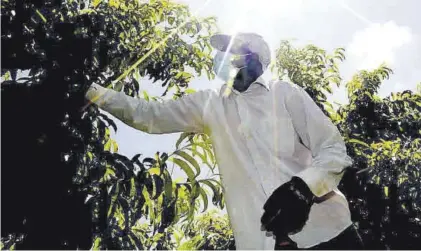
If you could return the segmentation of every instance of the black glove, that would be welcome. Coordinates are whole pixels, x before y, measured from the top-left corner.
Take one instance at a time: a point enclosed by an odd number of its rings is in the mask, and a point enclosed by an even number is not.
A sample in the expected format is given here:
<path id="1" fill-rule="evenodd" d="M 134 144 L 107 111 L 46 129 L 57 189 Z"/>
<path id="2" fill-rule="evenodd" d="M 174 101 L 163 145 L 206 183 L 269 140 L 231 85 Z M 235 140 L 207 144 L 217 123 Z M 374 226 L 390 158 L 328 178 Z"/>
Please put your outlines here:
<path id="1" fill-rule="evenodd" d="M 297 177 L 293 177 L 290 181 L 282 185 L 273 192 L 266 202 L 264 206 L 265 211 L 261 219 L 263 229 L 274 234 L 277 242 L 288 240 L 288 234 L 293 234 L 301 231 L 308 219 L 310 209 L 314 202 L 315 197 L 305 182 L 301 179 Z"/>

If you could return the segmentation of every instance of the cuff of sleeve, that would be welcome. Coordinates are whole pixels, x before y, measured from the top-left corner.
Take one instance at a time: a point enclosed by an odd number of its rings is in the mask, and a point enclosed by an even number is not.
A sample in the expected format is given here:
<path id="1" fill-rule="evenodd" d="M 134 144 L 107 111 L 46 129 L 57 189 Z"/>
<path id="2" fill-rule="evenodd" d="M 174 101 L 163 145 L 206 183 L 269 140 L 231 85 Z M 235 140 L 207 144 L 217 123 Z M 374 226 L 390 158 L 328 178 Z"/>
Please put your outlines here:
<path id="1" fill-rule="evenodd" d="M 302 171 L 294 176 L 301 178 L 305 182 L 312 192 L 316 197 L 321 197 L 332 191 L 337 188 L 343 173 L 334 174 L 330 171 L 324 170 L 320 168 L 315 167 L 311 167 Z"/>
<path id="2" fill-rule="evenodd" d="M 91 85 L 86 93 L 85 97 L 86 97 L 90 102 L 95 103 L 98 105 L 100 105 L 103 95 L 106 93 L 107 89 L 95 83 Z"/>

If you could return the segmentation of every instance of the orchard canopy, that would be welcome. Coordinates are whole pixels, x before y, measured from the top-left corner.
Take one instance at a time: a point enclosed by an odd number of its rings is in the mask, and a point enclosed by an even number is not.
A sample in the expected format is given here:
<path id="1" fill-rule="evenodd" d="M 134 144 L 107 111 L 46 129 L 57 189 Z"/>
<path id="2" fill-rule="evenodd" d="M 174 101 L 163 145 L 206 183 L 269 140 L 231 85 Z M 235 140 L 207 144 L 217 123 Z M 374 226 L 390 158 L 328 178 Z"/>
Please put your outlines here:
<path id="1" fill-rule="evenodd" d="M 174 144 L 173 152 L 157 152 L 152 156 L 136 155 L 128 157 L 118 152 L 118 144 L 112 136 L 118 129 L 115 122 L 95 106 L 85 106 L 84 93 L 91 83 L 97 83 L 130 96 L 156 102 L 169 98 L 176 99 L 194 92 L 189 86 L 192 80 L 203 75 L 210 81 L 215 77 L 212 71 L 212 51 L 208 38 L 218 30 L 215 17 L 196 17 L 187 6 L 173 1 L 105 0 L 82 1 L 76 0 L 25 1 L 21 0 L 1 0 L 2 28 L 1 32 L 2 54 L 1 79 L 2 119 L 2 187 L 1 244 L 3 249 L 235 249 L 235 242 L 228 218 L 223 210 L 225 202 L 211 141 L 207 135 L 183 133 Z M 272 70 L 279 78 L 302 86 L 340 130 L 346 142 L 348 152 L 355 162 L 339 186 L 349 200 L 353 221 L 357 224 L 367 248 L 413 249 L 419 246 L 421 232 L 421 93 L 408 90 L 381 98 L 378 94 L 379 86 L 394 72 L 384 64 L 371 71 L 358 71 L 350 81 L 342 81 L 339 65 L 345 58 L 346 52 L 343 48 L 327 51 L 315 45 L 296 46 L 290 41 L 279 41 Z M 345 86 L 349 100 L 348 104 L 333 104 L 326 98 L 334 86 Z M 160 96 L 149 95 L 143 81 L 163 89 Z M 183 179 L 174 179 L 174 168 L 185 174 Z M 137 144 L 149 146 L 148 141 Z"/>

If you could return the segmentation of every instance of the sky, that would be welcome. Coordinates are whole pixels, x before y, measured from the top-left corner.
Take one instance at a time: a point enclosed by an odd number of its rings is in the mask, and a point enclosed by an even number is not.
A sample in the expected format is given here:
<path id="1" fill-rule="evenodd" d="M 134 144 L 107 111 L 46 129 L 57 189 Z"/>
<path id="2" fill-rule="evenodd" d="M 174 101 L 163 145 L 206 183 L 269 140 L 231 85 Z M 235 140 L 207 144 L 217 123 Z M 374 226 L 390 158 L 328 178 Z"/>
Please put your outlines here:
<path id="1" fill-rule="evenodd" d="M 300 46 L 312 43 L 331 52 L 336 47 L 345 47 L 347 60 L 341 64 L 340 69 L 345 83 L 358 70 L 375 68 L 383 62 L 387 63 L 395 72 L 388 81 L 384 81 L 379 93 L 383 97 L 393 92 L 402 91 L 407 89 L 416 90 L 416 84 L 421 81 L 421 18 L 418 13 L 421 8 L 421 0 L 351 0 L 246 0 L 177 0 L 190 6 L 191 12 L 198 16 L 216 16 L 217 24 L 221 32 L 231 34 L 235 32 L 255 32 L 263 36 L 273 51 L 277 48 L 281 40 L 292 39 L 294 45 Z M 131 128 L 115 119 L 119 131 L 113 136 L 119 145 L 119 152 L 129 157 L 141 152 L 145 156 L 152 156 L 156 151 L 165 152 L 173 152 L 179 134 L 149 135 Z M 223 84 L 218 80 L 209 81 L 204 76 L 193 80 L 189 85 L 195 89 L 218 88 Z M 347 103 L 345 88 L 334 88 L 334 94 L 328 99 L 341 103 Z M 160 95 L 163 87 L 155 86 L 144 80 L 141 85 L 141 90 L 146 90 L 151 95 Z M 264 76 L 267 79 L 271 77 L 271 72 L 266 72 Z M 176 176 L 182 175 L 176 171 Z"/>

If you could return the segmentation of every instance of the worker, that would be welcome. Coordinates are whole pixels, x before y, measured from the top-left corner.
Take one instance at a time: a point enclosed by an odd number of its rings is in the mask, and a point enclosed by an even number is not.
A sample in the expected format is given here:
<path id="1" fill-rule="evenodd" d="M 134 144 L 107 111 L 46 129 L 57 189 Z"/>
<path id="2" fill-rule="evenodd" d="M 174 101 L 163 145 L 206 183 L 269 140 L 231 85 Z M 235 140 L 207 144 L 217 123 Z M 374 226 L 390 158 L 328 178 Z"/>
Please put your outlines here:
<path id="1" fill-rule="evenodd" d="M 295 249 L 299 248 L 346 249 L 362 249 L 360 238 L 351 220 L 347 199 L 337 188 L 345 169 L 353 163 L 346 152 L 346 147 L 338 130 L 304 90 L 297 85 L 283 81 L 266 81 L 261 77 L 271 62 L 270 48 L 260 35 L 252 33 L 238 33 L 234 35 L 217 34 L 211 37 L 210 43 L 217 51 L 214 57 L 214 72 L 226 83 L 218 90 L 201 90 L 178 99 L 159 102 L 130 97 L 125 94 L 93 84 L 86 94 L 86 98 L 128 125 L 144 132 L 152 134 L 159 134 L 180 132 L 207 133 L 212 141 L 224 189 L 227 209 L 234 235 L 237 249 Z"/>

